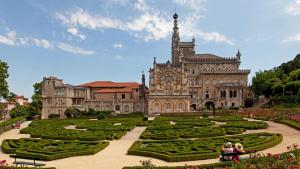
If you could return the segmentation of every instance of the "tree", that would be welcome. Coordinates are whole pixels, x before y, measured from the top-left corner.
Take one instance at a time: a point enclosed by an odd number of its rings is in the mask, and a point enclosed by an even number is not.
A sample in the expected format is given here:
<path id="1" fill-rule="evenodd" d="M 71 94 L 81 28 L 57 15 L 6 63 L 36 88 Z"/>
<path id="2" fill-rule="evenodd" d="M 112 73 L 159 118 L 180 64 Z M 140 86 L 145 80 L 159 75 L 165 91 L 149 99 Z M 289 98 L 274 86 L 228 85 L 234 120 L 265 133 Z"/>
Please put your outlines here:
<path id="1" fill-rule="evenodd" d="M 288 76 L 289 81 L 295 81 L 300 80 L 300 69 L 297 69 L 289 73 L 289 78 Z"/>
<path id="2" fill-rule="evenodd" d="M 299 69 L 300 69 L 300 54 L 298 54 L 293 60 L 286 63 L 281 64 L 279 67 L 276 68 L 281 70 L 286 74 L 288 74 L 294 70 Z"/>
<path id="3" fill-rule="evenodd" d="M 33 85 L 34 91 L 34 93 L 31 98 L 32 98 L 32 102 L 31 102 L 29 107 L 30 112 L 29 114 L 30 116 L 39 115 L 41 114 L 42 106 L 42 96 L 41 81 L 40 83 L 36 83 Z"/>
<path id="4" fill-rule="evenodd" d="M 9 78 L 8 69 L 9 67 L 6 62 L 2 62 L 0 59 L 0 100 L 3 99 L 7 99 L 9 92 L 7 80 L 8 76 Z"/>
<path id="5" fill-rule="evenodd" d="M 20 105 L 18 105 L 10 111 L 10 117 L 13 118 L 23 116 L 28 116 L 28 107 Z"/>

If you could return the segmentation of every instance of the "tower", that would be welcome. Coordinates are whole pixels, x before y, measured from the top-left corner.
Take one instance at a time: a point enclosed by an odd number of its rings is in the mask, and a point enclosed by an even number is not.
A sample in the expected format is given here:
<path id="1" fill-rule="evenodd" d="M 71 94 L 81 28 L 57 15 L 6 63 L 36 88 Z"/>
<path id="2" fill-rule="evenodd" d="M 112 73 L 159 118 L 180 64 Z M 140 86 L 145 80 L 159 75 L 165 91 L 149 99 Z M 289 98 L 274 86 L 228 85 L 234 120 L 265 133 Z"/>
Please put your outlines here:
<path id="1" fill-rule="evenodd" d="M 142 73 L 142 86 L 145 87 L 145 75 L 143 70 Z"/>
<path id="2" fill-rule="evenodd" d="M 173 16 L 174 22 L 173 32 L 172 39 L 172 64 L 177 64 L 179 61 L 179 42 L 180 40 L 179 35 L 178 20 L 177 21 L 178 17 L 177 13 L 176 12 Z"/>
<path id="3" fill-rule="evenodd" d="M 239 49 L 236 55 L 236 58 L 239 62 L 241 58 L 241 54 Z"/>

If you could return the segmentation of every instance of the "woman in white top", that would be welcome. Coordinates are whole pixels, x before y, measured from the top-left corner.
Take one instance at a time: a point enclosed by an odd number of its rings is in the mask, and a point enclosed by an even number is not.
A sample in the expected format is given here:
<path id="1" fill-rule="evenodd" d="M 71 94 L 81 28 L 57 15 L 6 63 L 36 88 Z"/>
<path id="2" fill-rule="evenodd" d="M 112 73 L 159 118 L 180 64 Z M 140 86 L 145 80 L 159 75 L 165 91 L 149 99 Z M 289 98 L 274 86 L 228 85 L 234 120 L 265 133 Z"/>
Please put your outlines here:
<path id="1" fill-rule="evenodd" d="M 222 150 L 224 154 L 229 154 L 234 152 L 234 149 L 231 142 L 227 142 L 226 144 L 222 146 Z M 223 156 L 223 159 L 227 161 L 228 161 L 232 160 L 232 156 Z"/>

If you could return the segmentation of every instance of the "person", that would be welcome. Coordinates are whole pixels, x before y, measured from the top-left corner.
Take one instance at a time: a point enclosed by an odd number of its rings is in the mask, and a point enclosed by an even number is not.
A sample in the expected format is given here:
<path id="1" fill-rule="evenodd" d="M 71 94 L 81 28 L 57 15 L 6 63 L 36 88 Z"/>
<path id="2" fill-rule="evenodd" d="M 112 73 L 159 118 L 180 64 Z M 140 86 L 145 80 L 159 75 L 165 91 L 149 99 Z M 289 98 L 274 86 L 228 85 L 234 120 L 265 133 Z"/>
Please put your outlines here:
<path id="1" fill-rule="evenodd" d="M 239 161 L 240 159 L 240 155 L 245 153 L 245 152 L 241 143 L 235 143 L 235 145 L 233 147 L 233 153 L 237 153 L 236 154 L 232 156 L 232 160 L 234 160 Z"/>
<path id="2" fill-rule="evenodd" d="M 224 144 L 223 143 L 222 150 L 224 154 L 228 154 L 233 153 L 233 149 L 234 150 L 231 142 L 228 142 Z M 231 161 L 232 160 L 232 156 L 223 156 L 222 159 L 226 161 Z"/>
<path id="3" fill-rule="evenodd" d="M 253 115 L 251 111 L 250 116 L 250 120 L 252 120 L 253 119 Z"/>

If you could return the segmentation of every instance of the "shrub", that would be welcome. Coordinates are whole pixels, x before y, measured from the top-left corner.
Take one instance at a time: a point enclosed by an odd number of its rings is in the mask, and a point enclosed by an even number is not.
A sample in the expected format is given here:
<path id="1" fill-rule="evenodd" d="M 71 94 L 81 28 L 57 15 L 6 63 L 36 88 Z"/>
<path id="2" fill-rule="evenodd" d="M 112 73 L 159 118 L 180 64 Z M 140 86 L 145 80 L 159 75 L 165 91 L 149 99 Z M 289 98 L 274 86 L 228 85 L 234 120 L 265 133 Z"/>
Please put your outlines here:
<path id="1" fill-rule="evenodd" d="M 12 118 L 24 116 L 28 116 L 28 107 L 23 106 L 19 105 L 18 105 L 10 111 L 10 117 Z"/>
<path id="2" fill-rule="evenodd" d="M 59 119 L 60 118 L 60 114 L 49 114 L 48 117 L 50 119 Z"/>
<path id="3" fill-rule="evenodd" d="M 278 144 L 282 141 L 282 137 L 280 134 L 260 133 L 253 134 L 249 134 L 233 136 L 224 136 L 216 137 L 204 138 L 193 140 L 179 140 L 153 141 L 137 141 L 132 145 L 128 151 L 128 154 L 146 156 L 157 158 L 167 161 L 181 161 L 200 160 L 204 159 L 217 158 L 220 154 L 221 145 L 229 141 L 233 143 L 237 143 L 238 142 L 243 144 L 245 150 L 255 150 L 260 151 L 274 146 Z"/>
<path id="4" fill-rule="evenodd" d="M 227 122 L 224 126 L 223 124 L 223 127 L 237 128 L 250 129 L 250 130 L 257 129 L 264 129 L 268 127 L 268 124 L 264 122 L 260 121 L 231 121 Z"/>
<path id="5" fill-rule="evenodd" d="M 32 159 L 45 160 L 47 161 L 75 156 L 87 155 L 91 155 L 96 153 L 100 151 L 110 144 L 107 142 L 102 142 L 80 141 L 62 141 L 43 139 L 31 139 L 23 138 L 21 139 L 7 139 L 3 140 L 1 147 L 2 147 L 3 152 L 11 154 L 16 154 L 17 157 Z"/>

